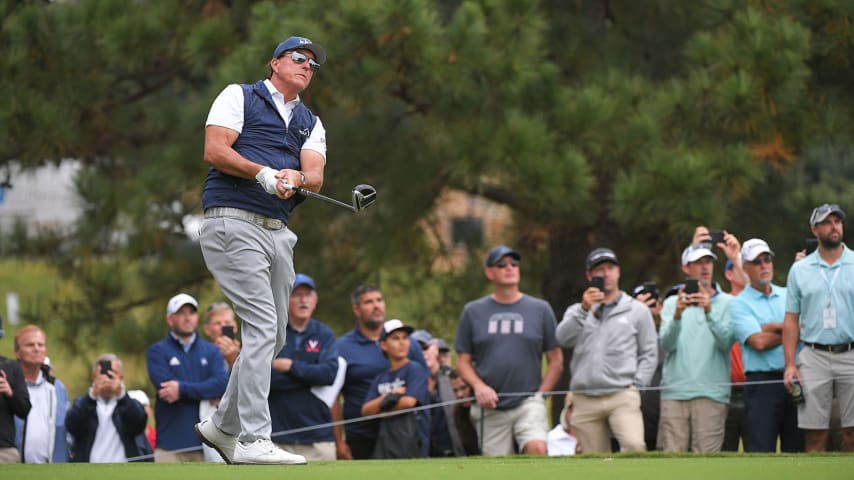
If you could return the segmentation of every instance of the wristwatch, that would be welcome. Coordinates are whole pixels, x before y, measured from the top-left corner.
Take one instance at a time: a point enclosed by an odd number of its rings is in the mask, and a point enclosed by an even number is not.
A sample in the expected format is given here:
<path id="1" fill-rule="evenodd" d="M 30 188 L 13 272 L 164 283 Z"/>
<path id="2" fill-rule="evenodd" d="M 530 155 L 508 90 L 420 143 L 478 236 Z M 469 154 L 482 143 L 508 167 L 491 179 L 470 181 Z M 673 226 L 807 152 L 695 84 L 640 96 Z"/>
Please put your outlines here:
<path id="1" fill-rule="evenodd" d="M 298 174 L 299 172 L 301 178 L 301 182 L 300 187 L 302 187 L 305 185 L 306 181 L 306 177 L 303 171 L 298 171 Z"/>

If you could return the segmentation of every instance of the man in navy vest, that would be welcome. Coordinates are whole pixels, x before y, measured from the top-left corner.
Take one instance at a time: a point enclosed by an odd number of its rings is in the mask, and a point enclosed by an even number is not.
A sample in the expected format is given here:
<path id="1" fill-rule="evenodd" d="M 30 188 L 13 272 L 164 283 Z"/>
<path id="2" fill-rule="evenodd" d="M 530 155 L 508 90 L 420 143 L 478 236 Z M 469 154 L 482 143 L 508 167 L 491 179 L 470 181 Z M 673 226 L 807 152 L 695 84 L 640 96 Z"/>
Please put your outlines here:
<path id="1" fill-rule="evenodd" d="M 203 442 L 217 450 L 228 463 L 247 464 L 305 464 L 305 457 L 282 450 L 271 441 L 271 420 L 268 404 L 271 376 L 271 362 L 285 343 L 289 297 L 295 277 L 293 266 L 293 249 L 298 237 L 287 228 L 290 213 L 304 198 L 289 187 L 299 187 L 318 192 L 322 184 L 326 153 L 325 130 L 320 120 L 300 100 L 299 93 L 307 87 L 326 57 L 325 50 L 305 37 L 290 37 L 276 47 L 270 60 L 268 78 L 255 84 L 229 85 L 213 103 L 206 124 L 204 160 L 211 165 L 203 192 L 205 220 L 201 228 L 201 245 L 206 264 L 242 321 L 242 350 L 232 370 L 226 391 L 215 414 L 197 425 L 196 430 Z"/>

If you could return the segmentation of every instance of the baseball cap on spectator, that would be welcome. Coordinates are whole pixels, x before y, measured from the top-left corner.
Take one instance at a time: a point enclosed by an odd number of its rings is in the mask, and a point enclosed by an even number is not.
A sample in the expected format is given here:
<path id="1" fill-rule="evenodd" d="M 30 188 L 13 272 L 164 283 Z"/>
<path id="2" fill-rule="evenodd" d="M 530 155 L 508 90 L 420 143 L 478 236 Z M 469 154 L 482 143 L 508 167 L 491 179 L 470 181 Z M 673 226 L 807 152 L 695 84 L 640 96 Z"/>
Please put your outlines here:
<path id="1" fill-rule="evenodd" d="M 437 342 L 439 352 L 450 352 L 450 348 L 448 343 L 443 339 L 439 338 L 435 339 L 436 344 Z"/>
<path id="2" fill-rule="evenodd" d="M 810 226 L 814 226 L 819 223 L 823 222 L 830 214 L 837 214 L 843 222 L 845 219 L 845 212 L 836 204 L 824 204 L 815 208 L 812 212 L 810 220 Z"/>
<path id="3" fill-rule="evenodd" d="M 764 253 L 769 253 L 773 259 L 774 253 L 765 241 L 757 238 L 753 238 L 748 240 L 743 244 L 741 253 L 743 261 L 750 262 L 754 261 L 760 255 Z"/>
<path id="4" fill-rule="evenodd" d="M 131 390 L 127 392 L 129 397 L 133 399 L 138 401 L 141 405 L 145 406 L 149 406 L 150 402 L 149 398 L 145 392 L 141 390 Z"/>
<path id="5" fill-rule="evenodd" d="M 422 349 L 426 348 L 434 339 L 430 333 L 426 330 L 423 329 L 419 329 L 412 332 L 409 338 L 418 342 Z"/>
<path id="6" fill-rule="evenodd" d="M 700 243 L 690 245 L 683 250 L 681 260 L 683 266 L 687 265 L 700 259 L 708 256 L 716 260 L 717 256 L 711 251 L 708 244 Z"/>
<path id="7" fill-rule="evenodd" d="M 308 38 L 296 36 L 292 36 L 278 45 L 274 51 L 272 58 L 280 58 L 285 52 L 293 50 L 302 49 L 311 51 L 315 56 L 315 61 L 319 64 L 325 63 L 327 56 L 325 50 L 320 46 L 314 43 Z"/>
<path id="8" fill-rule="evenodd" d="M 392 333 L 399 330 L 403 330 L 411 335 L 415 329 L 409 326 L 404 324 L 401 320 L 397 319 L 392 319 L 387 321 L 383 325 L 383 330 L 381 333 L 380 341 L 384 340 Z"/>
<path id="9" fill-rule="evenodd" d="M 295 280 L 293 286 L 293 290 L 302 285 L 305 285 L 309 287 L 313 290 L 317 290 L 316 285 L 313 279 L 309 276 L 305 274 L 301 273 L 296 273 Z"/>
<path id="10" fill-rule="evenodd" d="M 195 310 L 198 310 L 198 304 L 197 300 L 193 297 L 187 294 L 183 293 L 179 293 L 170 299 L 167 304 L 166 313 L 168 315 L 173 315 L 178 311 L 185 305 L 189 305 L 193 306 Z"/>
<path id="11" fill-rule="evenodd" d="M 586 270 L 590 271 L 598 265 L 605 262 L 609 262 L 619 266 L 618 258 L 615 253 L 610 249 L 606 248 L 597 248 L 589 253 L 586 259 Z"/>
<path id="12" fill-rule="evenodd" d="M 516 251 L 510 247 L 503 245 L 499 245 L 490 250 L 486 258 L 486 266 L 491 267 L 499 263 L 502 258 L 509 255 L 518 261 L 521 261 L 521 255 Z"/>

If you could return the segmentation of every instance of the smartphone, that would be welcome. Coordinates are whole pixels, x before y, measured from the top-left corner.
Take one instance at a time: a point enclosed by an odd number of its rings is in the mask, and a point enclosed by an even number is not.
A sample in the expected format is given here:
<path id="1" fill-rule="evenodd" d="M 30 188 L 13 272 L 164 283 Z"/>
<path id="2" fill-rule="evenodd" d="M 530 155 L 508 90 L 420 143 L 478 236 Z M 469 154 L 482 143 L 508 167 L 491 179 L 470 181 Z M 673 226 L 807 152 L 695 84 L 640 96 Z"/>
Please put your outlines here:
<path id="1" fill-rule="evenodd" d="M 604 292 L 604 277 L 600 276 L 592 276 L 591 279 L 590 286 L 594 287 L 598 289 L 603 292 Z"/>
<path id="2" fill-rule="evenodd" d="M 642 285 L 643 293 L 650 293 L 652 298 L 657 300 L 660 299 L 660 293 L 658 288 L 655 282 L 644 282 Z"/>
<path id="3" fill-rule="evenodd" d="M 111 370 L 112 364 L 110 360 L 100 360 L 99 363 L 100 369 L 100 373 L 104 375 L 108 375 L 109 371 Z"/>
<path id="4" fill-rule="evenodd" d="M 818 240 L 814 237 L 810 237 L 812 238 L 806 238 L 804 242 L 806 253 L 808 255 L 817 249 L 818 245 Z"/>
<path id="5" fill-rule="evenodd" d="M 685 280 L 685 284 L 683 292 L 687 294 L 691 294 L 698 293 L 699 289 L 698 280 L 690 278 Z"/>
<path id="6" fill-rule="evenodd" d="M 709 234 L 711 238 L 710 241 L 714 247 L 719 243 L 724 243 L 724 234 L 723 230 L 710 230 Z"/>
<path id="7" fill-rule="evenodd" d="M 233 325 L 226 325 L 222 326 L 222 335 L 223 335 L 231 339 L 235 339 L 235 330 Z"/>

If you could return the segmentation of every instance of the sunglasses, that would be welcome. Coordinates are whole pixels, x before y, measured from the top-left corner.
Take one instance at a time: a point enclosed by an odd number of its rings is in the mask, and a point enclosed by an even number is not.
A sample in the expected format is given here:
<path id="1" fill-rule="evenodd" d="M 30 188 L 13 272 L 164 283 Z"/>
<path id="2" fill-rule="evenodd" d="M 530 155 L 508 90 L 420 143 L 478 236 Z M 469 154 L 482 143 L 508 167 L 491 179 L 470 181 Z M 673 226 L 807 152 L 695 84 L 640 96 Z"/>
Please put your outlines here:
<path id="1" fill-rule="evenodd" d="M 773 263 L 773 258 L 769 255 L 763 255 L 753 260 L 748 262 L 749 263 L 757 266 L 763 264 L 769 264 Z"/>
<path id="2" fill-rule="evenodd" d="M 520 264 L 519 260 L 512 259 L 508 261 L 503 261 L 495 264 L 493 267 L 498 268 L 504 268 L 508 266 L 508 265 L 511 266 L 515 267 L 519 265 Z"/>
<path id="3" fill-rule="evenodd" d="M 304 54 L 296 51 L 293 51 L 288 53 L 295 64 L 301 65 L 308 61 L 310 70 L 313 72 L 317 72 L 320 68 L 320 64 L 315 61 L 316 60 L 311 59 Z"/>

